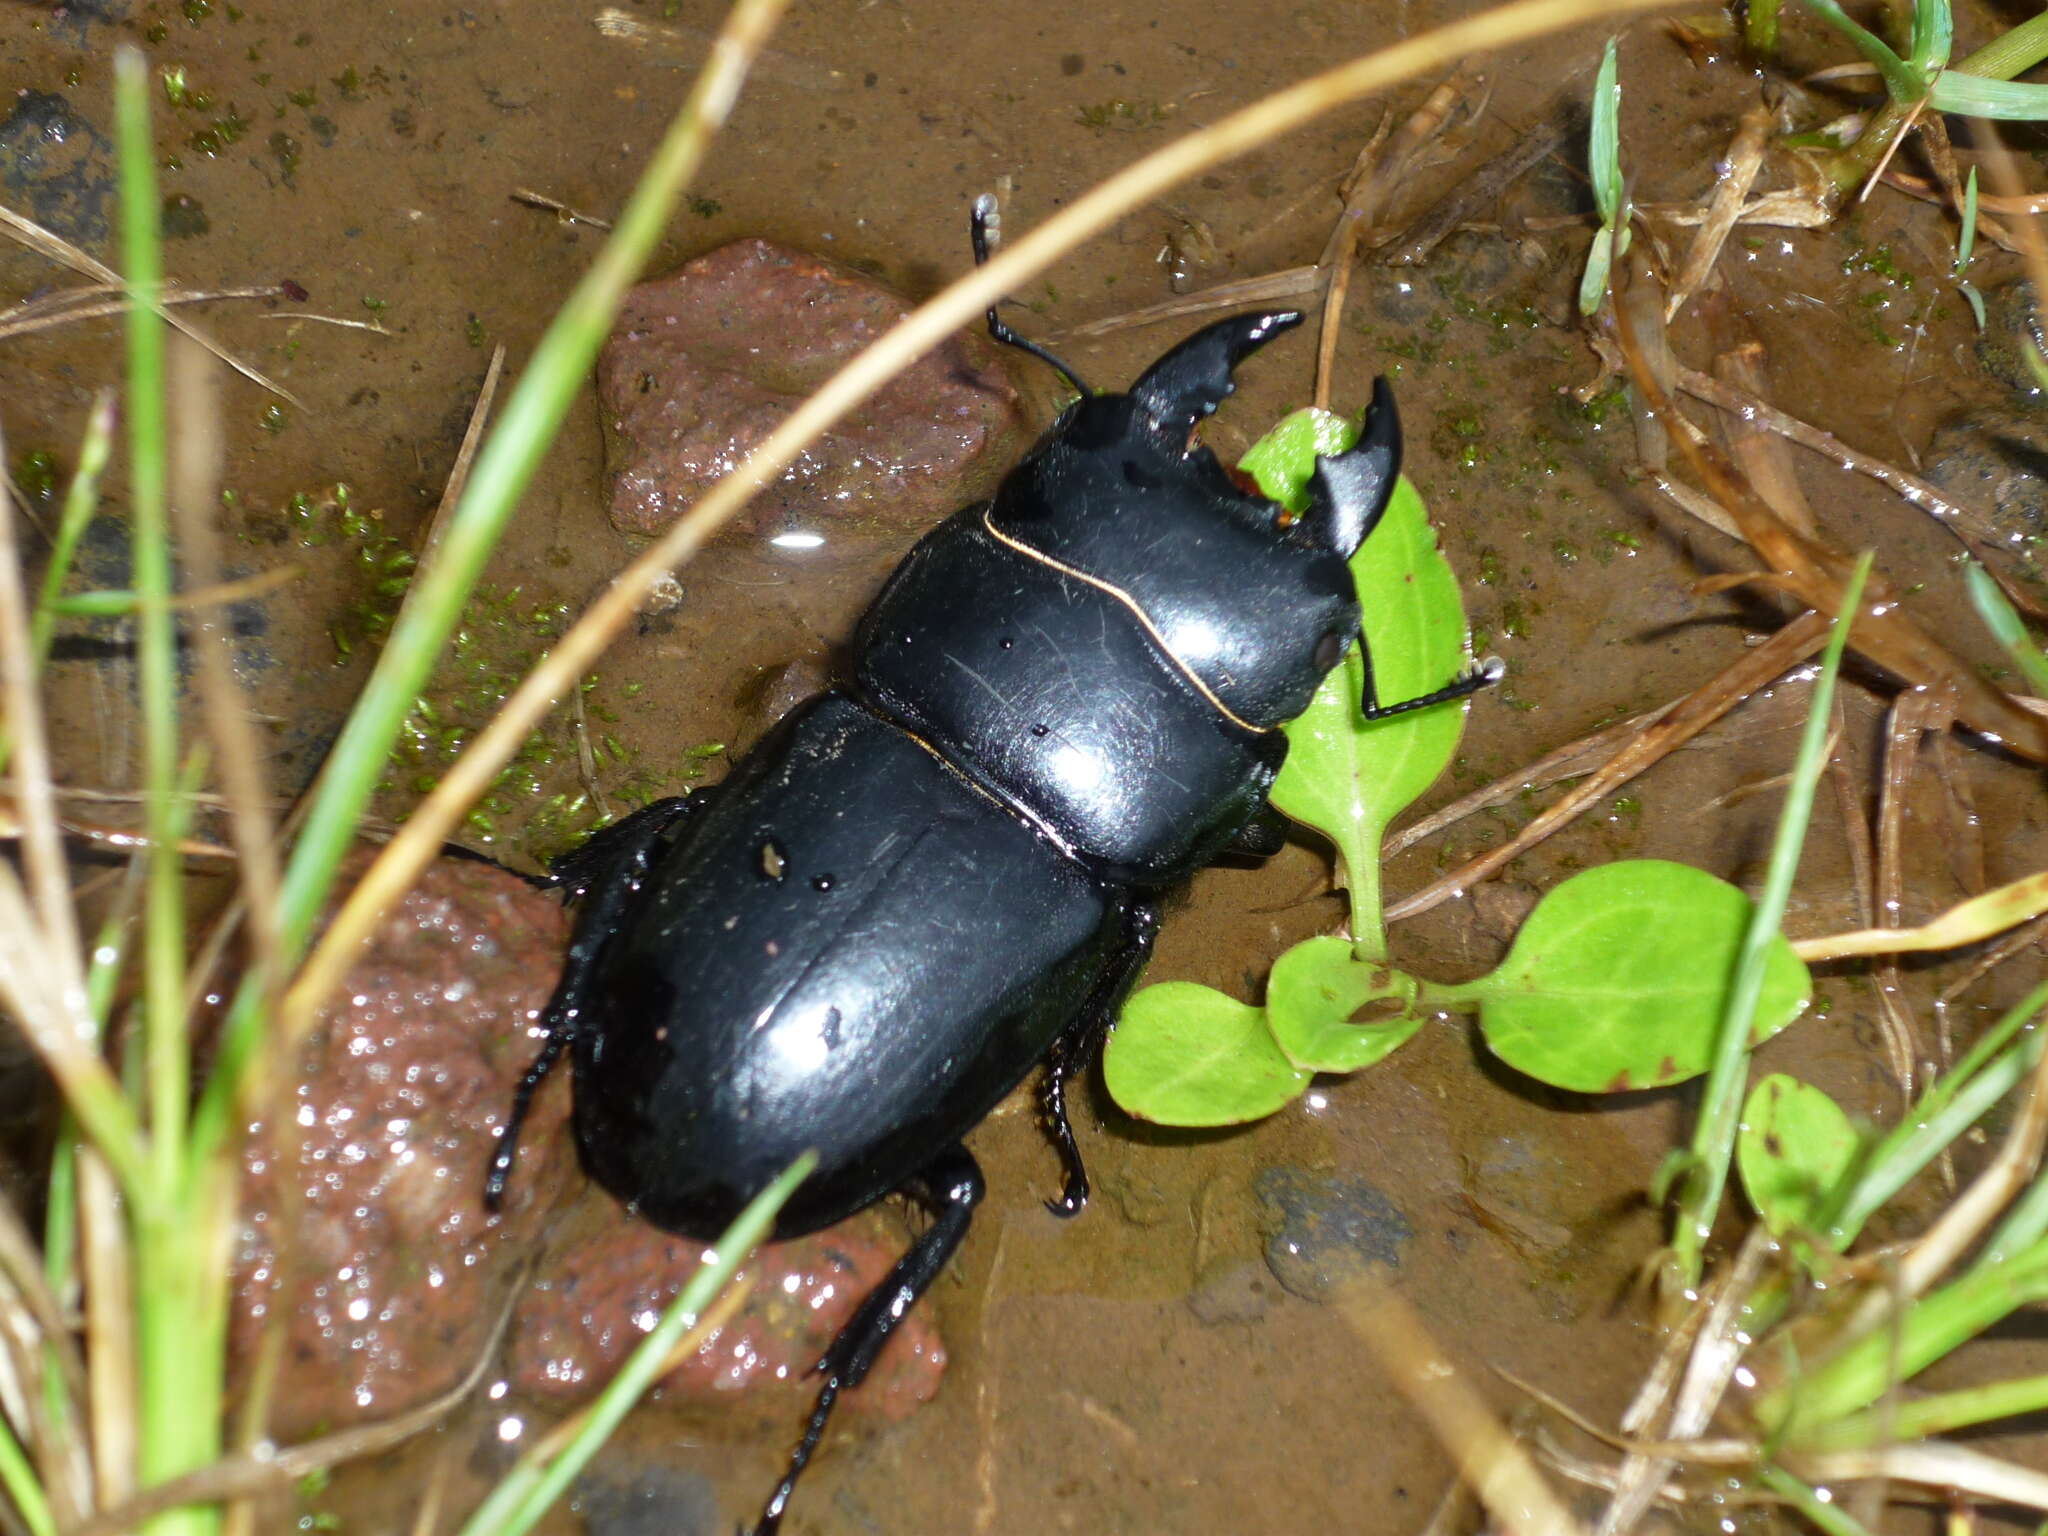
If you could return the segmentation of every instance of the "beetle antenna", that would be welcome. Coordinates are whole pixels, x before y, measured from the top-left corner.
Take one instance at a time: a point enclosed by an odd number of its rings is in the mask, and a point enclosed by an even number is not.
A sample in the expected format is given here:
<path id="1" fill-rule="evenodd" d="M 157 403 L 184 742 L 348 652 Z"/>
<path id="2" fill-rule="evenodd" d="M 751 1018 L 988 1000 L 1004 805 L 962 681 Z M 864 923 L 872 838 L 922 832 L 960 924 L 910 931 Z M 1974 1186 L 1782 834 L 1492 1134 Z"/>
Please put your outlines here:
<path id="1" fill-rule="evenodd" d="M 992 304 L 987 313 L 987 324 L 991 336 L 999 343 L 1022 350 L 1053 366 L 1084 399 L 1095 393 L 1073 369 L 1047 348 L 1021 335 L 999 318 L 996 308 Z M 984 193 L 976 198 L 972 208 L 970 229 L 976 267 L 984 265 L 993 249 L 1000 243 L 1000 219 L 998 202 L 993 193 Z"/>

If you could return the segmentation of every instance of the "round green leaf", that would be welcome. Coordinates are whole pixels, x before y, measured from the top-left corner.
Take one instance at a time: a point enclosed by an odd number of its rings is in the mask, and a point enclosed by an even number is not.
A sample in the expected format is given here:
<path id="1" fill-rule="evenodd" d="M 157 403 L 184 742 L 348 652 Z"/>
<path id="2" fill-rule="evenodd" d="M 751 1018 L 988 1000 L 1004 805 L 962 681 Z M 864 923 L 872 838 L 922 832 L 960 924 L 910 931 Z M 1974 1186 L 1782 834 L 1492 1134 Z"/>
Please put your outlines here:
<path id="1" fill-rule="evenodd" d="M 1319 1072 L 1350 1072 L 1375 1064 L 1412 1037 L 1426 1020 L 1413 1011 L 1416 989 L 1413 979 L 1384 965 L 1357 960 L 1350 942 L 1326 935 L 1294 945 L 1275 963 L 1267 987 L 1266 1022 L 1281 1051 L 1297 1067 Z M 1388 1000 L 1404 1005 L 1399 1016 L 1358 1024 L 1347 1022 L 1363 1007 Z"/>
<path id="2" fill-rule="evenodd" d="M 1735 887 L 1689 865 L 1641 859 L 1605 865 L 1579 874 L 1551 891 L 1531 912 L 1501 969 L 1461 990 L 1481 1003 L 1481 1027 L 1492 1050 L 1512 1067 L 1553 1086 L 1583 1092 L 1614 1092 L 1668 1085 L 1696 1076 L 1707 1068 L 1753 904 Z M 1751 1043 L 1766 1039 L 1796 1018 L 1809 1000 L 1811 978 L 1788 944 L 1778 935 L 1771 942 Z"/>
<path id="3" fill-rule="evenodd" d="M 1818 1226 L 1836 1189 L 1855 1163 L 1860 1140 L 1849 1118 L 1826 1093 L 1789 1076 L 1777 1073 L 1758 1081 L 1745 1103 L 1736 1149 L 1737 1166 L 1748 1197 L 1772 1233 Z"/>
<path id="4" fill-rule="evenodd" d="M 1231 1125 L 1263 1118 L 1286 1106 L 1308 1083 L 1312 1074 L 1293 1065 L 1280 1050 L 1266 1026 L 1264 1012 L 1194 982 L 1168 982 L 1142 988 L 1127 1003 L 1103 1056 L 1104 1079 L 1112 1097 L 1125 1111 L 1142 1120 L 1187 1127 Z"/>

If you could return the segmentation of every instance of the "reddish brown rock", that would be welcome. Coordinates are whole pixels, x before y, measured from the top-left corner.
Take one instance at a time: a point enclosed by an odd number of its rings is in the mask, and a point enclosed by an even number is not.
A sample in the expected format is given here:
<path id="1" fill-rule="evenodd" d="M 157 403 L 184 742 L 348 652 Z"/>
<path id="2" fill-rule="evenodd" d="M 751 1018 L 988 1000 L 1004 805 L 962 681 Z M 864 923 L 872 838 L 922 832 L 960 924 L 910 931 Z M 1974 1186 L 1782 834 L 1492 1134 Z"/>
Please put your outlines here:
<path id="1" fill-rule="evenodd" d="M 594 1395 L 696 1268 L 702 1245 L 669 1236 L 632 1217 L 594 1185 L 542 1235 L 575 1171 L 567 1070 L 556 1073 L 536 1099 L 502 1214 L 482 1210 L 482 1180 L 515 1085 L 539 1046 L 534 1026 L 555 984 L 571 924 L 558 899 L 487 863 L 444 859 L 383 922 L 306 1042 L 292 1095 L 298 1111 L 288 1137 L 260 1127 L 245 1157 L 244 1211 L 238 1237 L 233 1342 L 238 1369 L 246 1369 L 273 1319 L 284 1343 L 268 1425 L 284 1441 L 401 1413 L 455 1386 L 484 1351 L 526 1256 L 547 1251 L 512 1324 L 510 1372 L 523 1395 L 567 1402 Z M 826 1232 L 765 1249 L 751 1268 L 758 1278 L 739 1313 L 661 1385 L 669 1403 L 713 1409 L 728 1428 L 783 1421 L 808 1403 L 816 1382 L 804 1378 L 840 1326 L 908 1244 L 880 1212 L 868 1211 Z M 946 1356 L 924 1308 L 906 1321 L 849 1407 L 891 1420 L 933 1396 Z"/>
<path id="2" fill-rule="evenodd" d="M 906 301 L 866 276 L 816 256 L 752 238 L 727 245 L 630 292 L 598 364 L 598 386 L 611 478 L 611 518 L 623 531 L 651 534 L 665 527 L 790 414 L 803 397 L 909 311 Z M 829 431 L 750 504 L 740 523 L 757 535 L 816 530 L 826 521 L 915 534 L 987 491 L 1023 445 L 1019 398 L 981 338 L 957 334 Z"/>
<path id="3" fill-rule="evenodd" d="M 868 1210 L 824 1232 L 763 1248 L 746 1270 L 756 1278 L 735 1317 L 659 1383 L 663 1401 L 672 1407 L 713 1410 L 727 1429 L 787 1419 L 807 1409 L 818 1385 L 810 1371 L 846 1319 L 908 1246 L 880 1213 Z M 698 1267 L 703 1245 L 665 1234 L 628 1214 L 595 1189 L 550 1243 L 551 1254 L 515 1315 L 509 1374 L 518 1393 L 577 1402 L 598 1392 Z M 841 1399 L 842 1410 L 895 1421 L 934 1396 L 947 1358 L 925 1308 L 918 1308 L 898 1327 L 863 1386 Z M 746 1417 L 736 1426 L 732 1411 L 743 1403 Z"/>
<path id="4" fill-rule="evenodd" d="M 538 1048 L 532 1029 L 558 974 L 569 925 L 558 899 L 489 864 L 445 859 L 386 917 L 308 1038 L 292 1093 L 296 1125 L 259 1130 L 246 1154 L 244 1211 L 238 1237 L 233 1337 L 238 1364 L 250 1361 L 274 1313 L 285 1343 L 270 1416 L 271 1432 L 285 1440 L 402 1411 L 455 1385 L 485 1349 L 518 1260 L 531 1249 L 574 1166 L 565 1073 L 536 1099 L 502 1215 L 488 1217 L 481 1206 L 482 1178 L 514 1086 Z"/>

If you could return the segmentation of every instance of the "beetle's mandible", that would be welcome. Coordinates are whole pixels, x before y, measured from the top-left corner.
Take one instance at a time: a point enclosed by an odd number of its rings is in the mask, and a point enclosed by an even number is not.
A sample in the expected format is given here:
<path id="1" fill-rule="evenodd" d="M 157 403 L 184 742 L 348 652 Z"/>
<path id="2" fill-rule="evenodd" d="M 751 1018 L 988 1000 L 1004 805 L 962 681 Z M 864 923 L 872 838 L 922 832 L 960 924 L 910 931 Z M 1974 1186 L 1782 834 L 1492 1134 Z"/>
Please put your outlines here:
<path id="1" fill-rule="evenodd" d="M 1044 1110 L 1066 1172 L 1056 1214 L 1078 1212 L 1089 1187 L 1065 1111 L 1065 1083 L 1089 1061 L 1151 950 L 1160 894 L 1224 852 L 1273 852 L 1280 828 L 1265 798 L 1287 750 L 1282 731 L 1360 636 L 1361 612 L 1348 563 L 1384 509 L 1400 469 L 1400 425 L 1383 379 L 1354 449 L 1319 461 L 1300 518 L 1237 486 L 1194 432 L 1231 391 L 1234 366 L 1302 316 L 1278 311 L 1223 319 L 1169 350 L 1124 394 L 1097 394 L 989 312 L 991 334 L 1055 365 L 1081 392 L 987 502 L 960 511 L 922 539 L 887 581 L 856 633 L 852 680 L 795 710 L 715 788 L 648 805 L 557 865 L 553 877 L 583 904 L 539 1057 L 520 1086 L 489 1176 L 487 1203 L 503 1194 L 529 1097 L 564 1049 L 573 1052 L 575 1129 L 588 1173 L 657 1226 L 708 1241 L 806 1148 L 821 1161 L 779 1216 L 777 1236 L 799 1236 L 902 1190 L 930 1205 L 936 1219 L 840 1332 L 818 1367 L 824 1382 L 804 1435 L 756 1530 L 773 1533 L 840 1391 L 860 1383 L 892 1331 L 961 1243 L 984 1184 L 961 1138 L 1042 1061 Z M 1382 707 L 1365 676 L 1369 718 L 1465 696 L 1499 675 L 1489 665 L 1420 698 Z M 986 259 L 992 198 L 974 208 L 975 257 Z"/>

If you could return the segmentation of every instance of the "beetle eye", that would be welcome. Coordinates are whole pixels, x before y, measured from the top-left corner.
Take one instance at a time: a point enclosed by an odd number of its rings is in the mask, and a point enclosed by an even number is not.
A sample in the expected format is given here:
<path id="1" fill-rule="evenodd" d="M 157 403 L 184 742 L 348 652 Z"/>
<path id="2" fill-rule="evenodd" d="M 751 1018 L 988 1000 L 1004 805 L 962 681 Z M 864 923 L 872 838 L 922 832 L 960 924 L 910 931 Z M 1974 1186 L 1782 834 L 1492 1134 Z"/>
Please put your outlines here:
<path id="1" fill-rule="evenodd" d="M 1348 648 L 1349 635 L 1341 631 L 1334 631 L 1323 635 L 1318 642 L 1314 655 L 1314 664 L 1319 673 L 1327 673 L 1339 663 Z"/>

